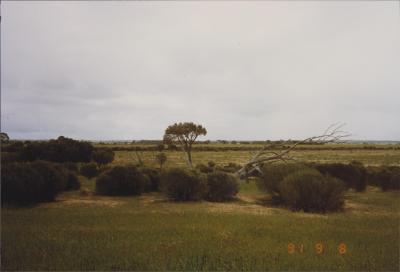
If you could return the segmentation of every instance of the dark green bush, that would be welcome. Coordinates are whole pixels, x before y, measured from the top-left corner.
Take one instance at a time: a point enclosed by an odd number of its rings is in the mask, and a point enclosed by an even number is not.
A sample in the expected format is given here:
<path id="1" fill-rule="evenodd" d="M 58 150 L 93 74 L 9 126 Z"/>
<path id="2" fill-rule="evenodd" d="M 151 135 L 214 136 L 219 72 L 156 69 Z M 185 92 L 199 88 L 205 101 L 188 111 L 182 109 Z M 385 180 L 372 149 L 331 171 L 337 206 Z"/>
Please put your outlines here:
<path id="1" fill-rule="evenodd" d="M 203 198 L 207 191 L 207 183 L 205 175 L 194 170 L 182 168 L 172 168 L 164 172 L 161 177 L 162 190 L 171 198 L 177 201 L 199 200 Z"/>
<path id="2" fill-rule="evenodd" d="M 42 160 L 56 162 L 90 162 L 94 148 L 90 143 L 86 142 L 78 141 L 61 136 L 58 139 L 45 142 L 27 142 L 21 149 L 19 153 L 22 160 L 27 161 Z"/>
<path id="3" fill-rule="evenodd" d="M 83 164 L 80 168 L 80 174 L 88 178 L 92 178 L 97 176 L 99 174 L 99 170 L 97 164 L 93 162 L 85 164 Z"/>
<path id="4" fill-rule="evenodd" d="M 377 167 L 369 167 L 368 170 L 368 183 L 372 185 L 379 186 L 383 191 L 394 190 L 399 190 L 400 188 L 400 167 L 392 166 L 381 166 Z"/>
<path id="5" fill-rule="evenodd" d="M 79 167 L 77 163 L 69 162 L 65 162 L 67 163 L 63 163 L 63 166 L 68 170 L 72 172 L 77 174 L 79 171 Z"/>
<path id="6" fill-rule="evenodd" d="M 357 162 L 353 162 L 349 164 L 338 163 L 320 164 L 314 164 L 314 166 L 317 170 L 323 174 L 328 174 L 332 176 L 340 179 L 345 182 L 345 183 L 348 188 L 352 188 L 358 191 L 365 191 L 367 184 L 367 172 L 365 167 L 361 163 Z"/>
<path id="7" fill-rule="evenodd" d="M 160 179 L 160 172 L 156 169 L 144 166 L 143 166 L 139 168 L 139 169 L 144 176 L 147 177 L 148 181 L 145 188 L 145 192 L 158 191 L 159 191 Z"/>
<path id="8" fill-rule="evenodd" d="M 97 149 L 93 151 L 92 155 L 92 159 L 99 165 L 104 165 L 110 163 L 114 160 L 115 155 L 114 151 L 113 151 L 109 149 Z"/>
<path id="9" fill-rule="evenodd" d="M 239 190 L 239 185 L 238 181 L 235 176 L 221 171 L 215 171 L 207 175 L 207 183 L 208 191 L 206 196 L 207 200 L 220 202 L 223 201 L 230 200 L 235 197 Z"/>
<path id="10" fill-rule="evenodd" d="M 293 173 L 285 178 L 279 185 L 280 196 L 285 204 L 294 210 L 302 210 L 305 212 L 321 212 L 323 213 L 331 211 L 337 211 L 343 209 L 345 186 L 341 180 L 329 176 L 325 176 L 316 170 L 312 169 L 308 169 Z"/>
<path id="11" fill-rule="evenodd" d="M 67 182 L 65 190 L 77 190 L 81 188 L 81 185 L 77 176 L 74 172 L 68 171 L 67 178 Z"/>
<path id="12" fill-rule="evenodd" d="M 67 182 L 67 175 L 49 162 L 37 161 L 30 163 L 13 163 L 2 165 L 1 178 L 1 190 L 2 202 L 20 205 L 26 205 L 44 202 L 54 201 L 57 195 L 66 188 Z"/>
<path id="13" fill-rule="evenodd" d="M 279 201 L 280 197 L 279 185 L 283 180 L 287 176 L 291 174 L 302 170 L 309 169 L 309 167 L 303 164 L 297 163 L 279 163 L 277 164 L 268 164 L 264 165 L 261 169 L 263 173 L 259 179 L 257 180 L 257 184 L 260 190 L 267 192 L 275 199 L 273 200 Z"/>
<path id="14" fill-rule="evenodd" d="M 143 193 L 148 181 L 147 177 L 145 177 L 137 167 L 133 166 L 115 166 L 109 170 L 102 173 L 96 180 L 96 193 L 103 195 L 139 195 Z"/>

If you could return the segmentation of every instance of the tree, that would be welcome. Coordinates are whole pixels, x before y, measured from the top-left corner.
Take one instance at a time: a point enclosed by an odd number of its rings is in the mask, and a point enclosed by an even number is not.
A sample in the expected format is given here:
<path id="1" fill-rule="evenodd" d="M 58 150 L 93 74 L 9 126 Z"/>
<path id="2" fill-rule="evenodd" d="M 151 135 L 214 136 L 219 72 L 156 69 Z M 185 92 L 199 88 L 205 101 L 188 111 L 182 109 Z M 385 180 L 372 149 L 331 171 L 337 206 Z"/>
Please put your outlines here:
<path id="1" fill-rule="evenodd" d="M 207 133 L 206 129 L 202 125 L 197 125 L 191 122 L 186 122 L 184 123 L 176 123 L 167 127 L 165 131 L 164 138 L 164 142 L 168 144 L 175 142 L 179 143 L 184 153 L 186 152 L 188 165 L 192 168 L 192 154 L 191 156 L 192 144 L 194 143 L 198 136 L 202 135 L 206 135 Z"/>
<path id="2" fill-rule="evenodd" d="M 5 143 L 9 141 L 9 137 L 7 133 L 1 132 L 0 134 L 0 138 L 2 143 Z"/>
<path id="3" fill-rule="evenodd" d="M 160 166 L 160 170 L 162 170 L 163 163 L 164 164 L 167 160 L 167 155 L 166 157 L 165 153 L 161 152 L 159 152 L 156 156 L 155 158 L 158 163 Z"/>

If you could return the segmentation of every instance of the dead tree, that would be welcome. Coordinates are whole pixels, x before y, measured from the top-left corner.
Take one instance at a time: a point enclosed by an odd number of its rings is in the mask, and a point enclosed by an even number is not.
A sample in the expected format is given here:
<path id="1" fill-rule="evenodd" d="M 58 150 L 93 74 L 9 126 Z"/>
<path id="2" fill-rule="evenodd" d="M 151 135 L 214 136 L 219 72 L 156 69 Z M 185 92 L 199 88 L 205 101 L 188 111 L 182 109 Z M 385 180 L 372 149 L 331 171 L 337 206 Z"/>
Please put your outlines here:
<path id="1" fill-rule="evenodd" d="M 288 147 L 281 144 L 270 144 L 266 145 L 261 149 L 245 164 L 235 173 L 242 179 L 249 177 L 253 173 L 257 171 L 262 175 L 261 165 L 267 163 L 274 163 L 279 161 L 286 162 L 296 160 L 291 156 L 290 152 L 294 150 L 298 145 L 306 143 L 313 143 L 320 144 L 338 142 L 351 135 L 342 130 L 342 129 L 345 124 L 336 123 L 331 125 L 326 129 L 322 135 L 317 136 L 313 136 L 297 142 Z"/>

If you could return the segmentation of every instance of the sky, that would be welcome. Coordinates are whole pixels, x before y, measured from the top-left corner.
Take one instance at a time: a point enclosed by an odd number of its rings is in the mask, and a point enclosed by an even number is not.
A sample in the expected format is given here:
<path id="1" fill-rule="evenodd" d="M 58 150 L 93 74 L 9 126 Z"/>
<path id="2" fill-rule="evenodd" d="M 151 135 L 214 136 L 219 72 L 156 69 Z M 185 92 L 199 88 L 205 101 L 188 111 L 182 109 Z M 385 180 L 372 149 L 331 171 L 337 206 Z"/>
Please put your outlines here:
<path id="1" fill-rule="evenodd" d="M 358 140 L 400 140 L 400 3 L 395 1 L 286 1 L 222 2 L 204 1 L 185 2 L 155 1 L 81 1 L 39 2 L 1 1 L 1 130 L 9 135 L 11 139 L 50 139 L 62 135 L 78 139 L 97 140 L 124 140 L 161 139 L 167 126 L 177 122 L 193 122 L 204 125 L 209 133 L 200 139 L 254 140 L 301 139 L 322 133 L 331 123 L 346 122 L 345 130 Z"/>

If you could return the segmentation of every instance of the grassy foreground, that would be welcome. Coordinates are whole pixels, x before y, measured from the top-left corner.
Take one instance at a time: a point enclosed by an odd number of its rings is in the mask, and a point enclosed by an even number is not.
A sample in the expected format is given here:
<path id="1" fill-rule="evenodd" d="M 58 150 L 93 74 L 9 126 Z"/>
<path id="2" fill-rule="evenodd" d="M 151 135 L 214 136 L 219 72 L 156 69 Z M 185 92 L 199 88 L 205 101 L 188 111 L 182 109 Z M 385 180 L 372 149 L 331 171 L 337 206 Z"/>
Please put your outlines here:
<path id="1" fill-rule="evenodd" d="M 348 192 L 344 212 L 325 215 L 294 213 L 280 207 L 263 204 L 264 197 L 252 182 L 242 185 L 237 201 L 226 203 L 195 202 L 189 203 L 175 203 L 167 201 L 162 194 L 149 194 L 138 197 L 117 198 L 94 196 L 80 196 L 78 192 L 64 193 L 56 203 L 43 204 L 30 208 L 20 208 L 2 207 L 1 270 L 356 270 L 369 271 L 374 270 L 399 271 L 399 221 L 400 217 L 399 192 L 384 193 L 371 186 L 365 193 Z M 346 253 L 340 254 L 337 247 L 343 242 L 346 246 Z M 288 253 L 288 243 L 293 243 L 296 247 L 294 253 Z M 93 187 L 93 181 L 85 181 L 85 187 Z M 322 244 L 322 253 L 317 253 L 321 248 L 317 243 Z"/>

